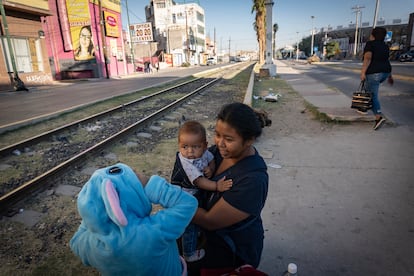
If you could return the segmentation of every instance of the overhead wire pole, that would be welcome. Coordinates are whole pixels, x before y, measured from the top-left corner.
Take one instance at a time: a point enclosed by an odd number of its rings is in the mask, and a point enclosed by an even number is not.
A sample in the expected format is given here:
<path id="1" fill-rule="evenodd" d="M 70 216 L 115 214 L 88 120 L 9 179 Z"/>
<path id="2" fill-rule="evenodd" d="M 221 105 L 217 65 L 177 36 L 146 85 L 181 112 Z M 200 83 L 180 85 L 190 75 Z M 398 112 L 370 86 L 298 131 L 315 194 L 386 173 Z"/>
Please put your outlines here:
<path id="1" fill-rule="evenodd" d="M 296 49 L 296 61 L 298 61 L 299 49 L 299 32 L 296 32 L 297 34 Z"/>
<path id="2" fill-rule="evenodd" d="M 376 0 L 375 13 L 374 13 L 373 28 L 377 27 L 376 26 L 377 20 L 379 8 L 379 0 Z"/>
<path id="3" fill-rule="evenodd" d="M 311 40 L 311 56 L 313 56 L 314 50 L 314 20 L 315 16 L 311 16 L 312 21 Z"/>
<path id="4" fill-rule="evenodd" d="M 358 43 L 358 32 L 359 22 L 358 18 L 360 14 L 362 8 L 365 8 L 365 6 L 360 6 L 358 5 L 351 8 L 354 10 L 355 10 L 356 16 L 356 25 L 355 32 L 354 47 L 354 51 L 353 55 L 356 56 Z"/>
<path id="5" fill-rule="evenodd" d="M 6 36 L 7 43 L 8 47 L 8 50 L 10 57 L 12 65 L 13 73 L 14 75 L 12 79 L 15 91 L 27 91 L 29 90 L 25 87 L 24 83 L 19 77 L 14 54 L 9 32 L 8 27 L 3 1 L 1 0 L 0 1 L 0 9 L 2 17 L 2 22 Z"/>
<path id="6" fill-rule="evenodd" d="M 103 55 L 105 68 L 106 76 L 107 80 L 108 79 L 110 78 L 109 74 L 108 61 L 107 47 L 106 43 L 105 26 L 105 22 L 104 13 L 102 7 L 102 0 L 99 0 L 99 12 L 100 16 L 99 21 L 100 25 L 100 29 L 102 44 Z"/>
<path id="7" fill-rule="evenodd" d="M 132 44 L 133 45 L 131 32 L 130 25 L 129 11 L 128 6 L 128 0 L 125 0 L 127 16 L 128 26 L 128 31 L 130 43 L 130 52 L 132 60 L 133 67 L 133 71 L 134 73 L 136 69 L 135 64 L 134 52 L 133 48 Z"/>

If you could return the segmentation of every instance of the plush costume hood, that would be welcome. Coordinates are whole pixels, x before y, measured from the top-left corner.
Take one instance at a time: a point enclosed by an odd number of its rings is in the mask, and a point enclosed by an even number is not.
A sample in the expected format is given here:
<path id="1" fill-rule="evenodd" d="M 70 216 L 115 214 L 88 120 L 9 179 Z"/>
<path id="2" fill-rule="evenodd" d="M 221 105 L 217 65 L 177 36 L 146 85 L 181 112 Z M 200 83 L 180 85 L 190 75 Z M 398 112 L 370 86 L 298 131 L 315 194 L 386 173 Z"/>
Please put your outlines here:
<path id="1" fill-rule="evenodd" d="M 165 179 L 158 176 L 152 176 L 144 188 L 132 169 L 120 163 L 115 165 L 95 171 L 89 180 L 84 186 L 79 194 L 77 203 L 79 213 L 82 218 L 81 225 L 70 241 L 70 246 L 74 253 L 79 256 L 84 264 L 98 269 L 102 275 L 183 275 L 183 266 L 179 256 L 176 239 L 180 237 L 191 220 L 197 208 L 197 203 L 196 199 L 176 186 L 167 183 Z M 153 204 L 160 204 L 163 208 L 155 213 L 151 213 Z"/>

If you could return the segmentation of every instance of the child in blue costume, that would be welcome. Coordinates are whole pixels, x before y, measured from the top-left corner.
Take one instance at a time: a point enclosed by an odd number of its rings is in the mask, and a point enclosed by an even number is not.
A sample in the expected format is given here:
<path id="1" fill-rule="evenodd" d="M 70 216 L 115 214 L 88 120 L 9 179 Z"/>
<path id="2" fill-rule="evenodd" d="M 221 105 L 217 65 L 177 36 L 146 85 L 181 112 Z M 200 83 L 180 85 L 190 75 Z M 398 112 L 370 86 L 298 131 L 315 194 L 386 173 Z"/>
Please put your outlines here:
<path id="1" fill-rule="evenodd" d="M 202 124 L 196 121 L 187 121 L 179 128 L 178 139 L 179 152 L 177 152 L 176 159 L 170 183 L 181 186 L 183 190 L 195 196 L 198 200 L 202 200 L 202 190 L 211 191 L 217 191 L 222 192 L 230 189 L 232 185 L 232 180 L 223 178 L 216 181 L 211 181 L 206 177 L 211 177 L 215 167 L 212 153 L 207 150 L 207 142 L 206 131 Z M 204 249 L 197 249 L 197 245 L 199 229 L 194 223 L 187 226 L 182 238 L 182 249 L 184 257 L 187 262 L 192 262 L 197 261 L 204 257 Z"/>
<path id="2" fill-rule="evenodd" d="M 180 258 L 176 241 L 182 234 L 193 216 L 197 207 L 197 200 L 193 197 L 179 188 L 168 183 L 165 179 L 158 176 L 153 176 L 148 179 L 140 175 L 135 174 L 133 170 L 126 165 L 120 163 L 96 171 L 84 186 L 79 194 L 77 202 L 79 214 L 82 218 L 81 225 L 70 241 L 70 246 L 72 250 L 82 261 L 85 265 L 97 268 L 102 275 L 176 275 L 186 275 L 186 263 Z M 156 213 L 152 213 L 152 204 L 160 204 L 163 208 Z"/>

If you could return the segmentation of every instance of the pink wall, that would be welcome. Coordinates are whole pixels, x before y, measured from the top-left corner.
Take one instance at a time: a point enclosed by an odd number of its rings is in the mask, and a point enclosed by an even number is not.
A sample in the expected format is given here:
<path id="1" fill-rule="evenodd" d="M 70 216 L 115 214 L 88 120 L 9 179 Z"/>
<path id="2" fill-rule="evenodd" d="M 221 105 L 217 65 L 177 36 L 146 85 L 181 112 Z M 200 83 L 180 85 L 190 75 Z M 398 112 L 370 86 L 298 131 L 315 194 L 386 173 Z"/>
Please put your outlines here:
<path id="1" fill-rule="evenodd" d="M 117 57 L 112 55 L 110 41 L 115 39 L 118 51 L 122 52 L 122 39 L 121 35 L 122 27 L 121 17 L 119 13 L 113 11 L 109 11 L 117 16 L 117 20 L 119 31 L 119 37 L 105 37 L 107 50 L 107 64 L 105 65 L 103 50 L 103 38 L 101 32 L 101 27 L 99 23 L 100 18 L 99 13 L 99 6 L 89 3 L 93 41 L 95 45 L 95 52 L 96 60 L 82 61 L 75 61 L 73 51 L 68 43 L 64 44 L 64 37 L 71 39 L 70 36 L 65 29 L 65 22 L 62 16 L 59 16 L 60 7 L 65 4 L 65 0 L 59 0 L 55 1 L 49 0 L 49 6 L 53 16 L 44 17 L 42 22 L 45 35 L 45 41 L 47 46 L 49 59 L 53 77 L 57 80 L 68 78 L 104 78 L 130 74 L 133 72 L 131 63 L 127 66 L 125 56 L 123 61 L 118 61 Z"/>

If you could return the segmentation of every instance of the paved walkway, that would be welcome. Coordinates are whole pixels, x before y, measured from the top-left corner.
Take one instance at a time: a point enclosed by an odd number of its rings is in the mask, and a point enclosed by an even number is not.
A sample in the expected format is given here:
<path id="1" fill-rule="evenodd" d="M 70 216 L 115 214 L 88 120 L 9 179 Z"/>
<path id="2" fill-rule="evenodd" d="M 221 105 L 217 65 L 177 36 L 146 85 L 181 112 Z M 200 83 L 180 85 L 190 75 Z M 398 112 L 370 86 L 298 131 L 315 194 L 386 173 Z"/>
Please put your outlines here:
<path id="1" fill-rule="evenodd" d="M 289 83 L 295 91 L 302 95 L 305 100 L 316 108 L 321 113 L 325 113 L 331 120 L 350 121 L 372 121 L 375 119 L 373 115 L 360 115 L 354 110 L 350 108 L 351 102 L 351 98 L 340 92 L 329 88 L 325 85 L 307 76 L 292 68 L 286 63 L 276 59 L 277 73 L 278 75 Z"/>
<path id="2" fill-rule="evenodd" d="M 380 131 L 373 131 L 371 124 L 333 124 L 321 134 L 307 133 L 294 130 L 288 136 L 271 127 L 265 129 L 256 146 L 268 165 L 269 181 L 269 191 L 267 201 L 262 213 L 265 230 L 265 240 L 260 269 L 271 275 L 282 275 L 290 262 L 296 263 L 298 267 L 298 275 L 317 276 L 324 275 L 414 275 L 414 206 L 413 202 L 414 192 L 413 178 L 414 143 L 412 130 L 406 126 L 381 127 Z M 276 61 L 278 75 L 285 80 L 310 103 L 333 118 L 352 120 L 362 119 L 349 108 L 351 99 L 343 94 L 330 90 L 323 85 L 291 68 L 281 61 Z M 277 120 L 277 114 L 272 119 Z"/>

